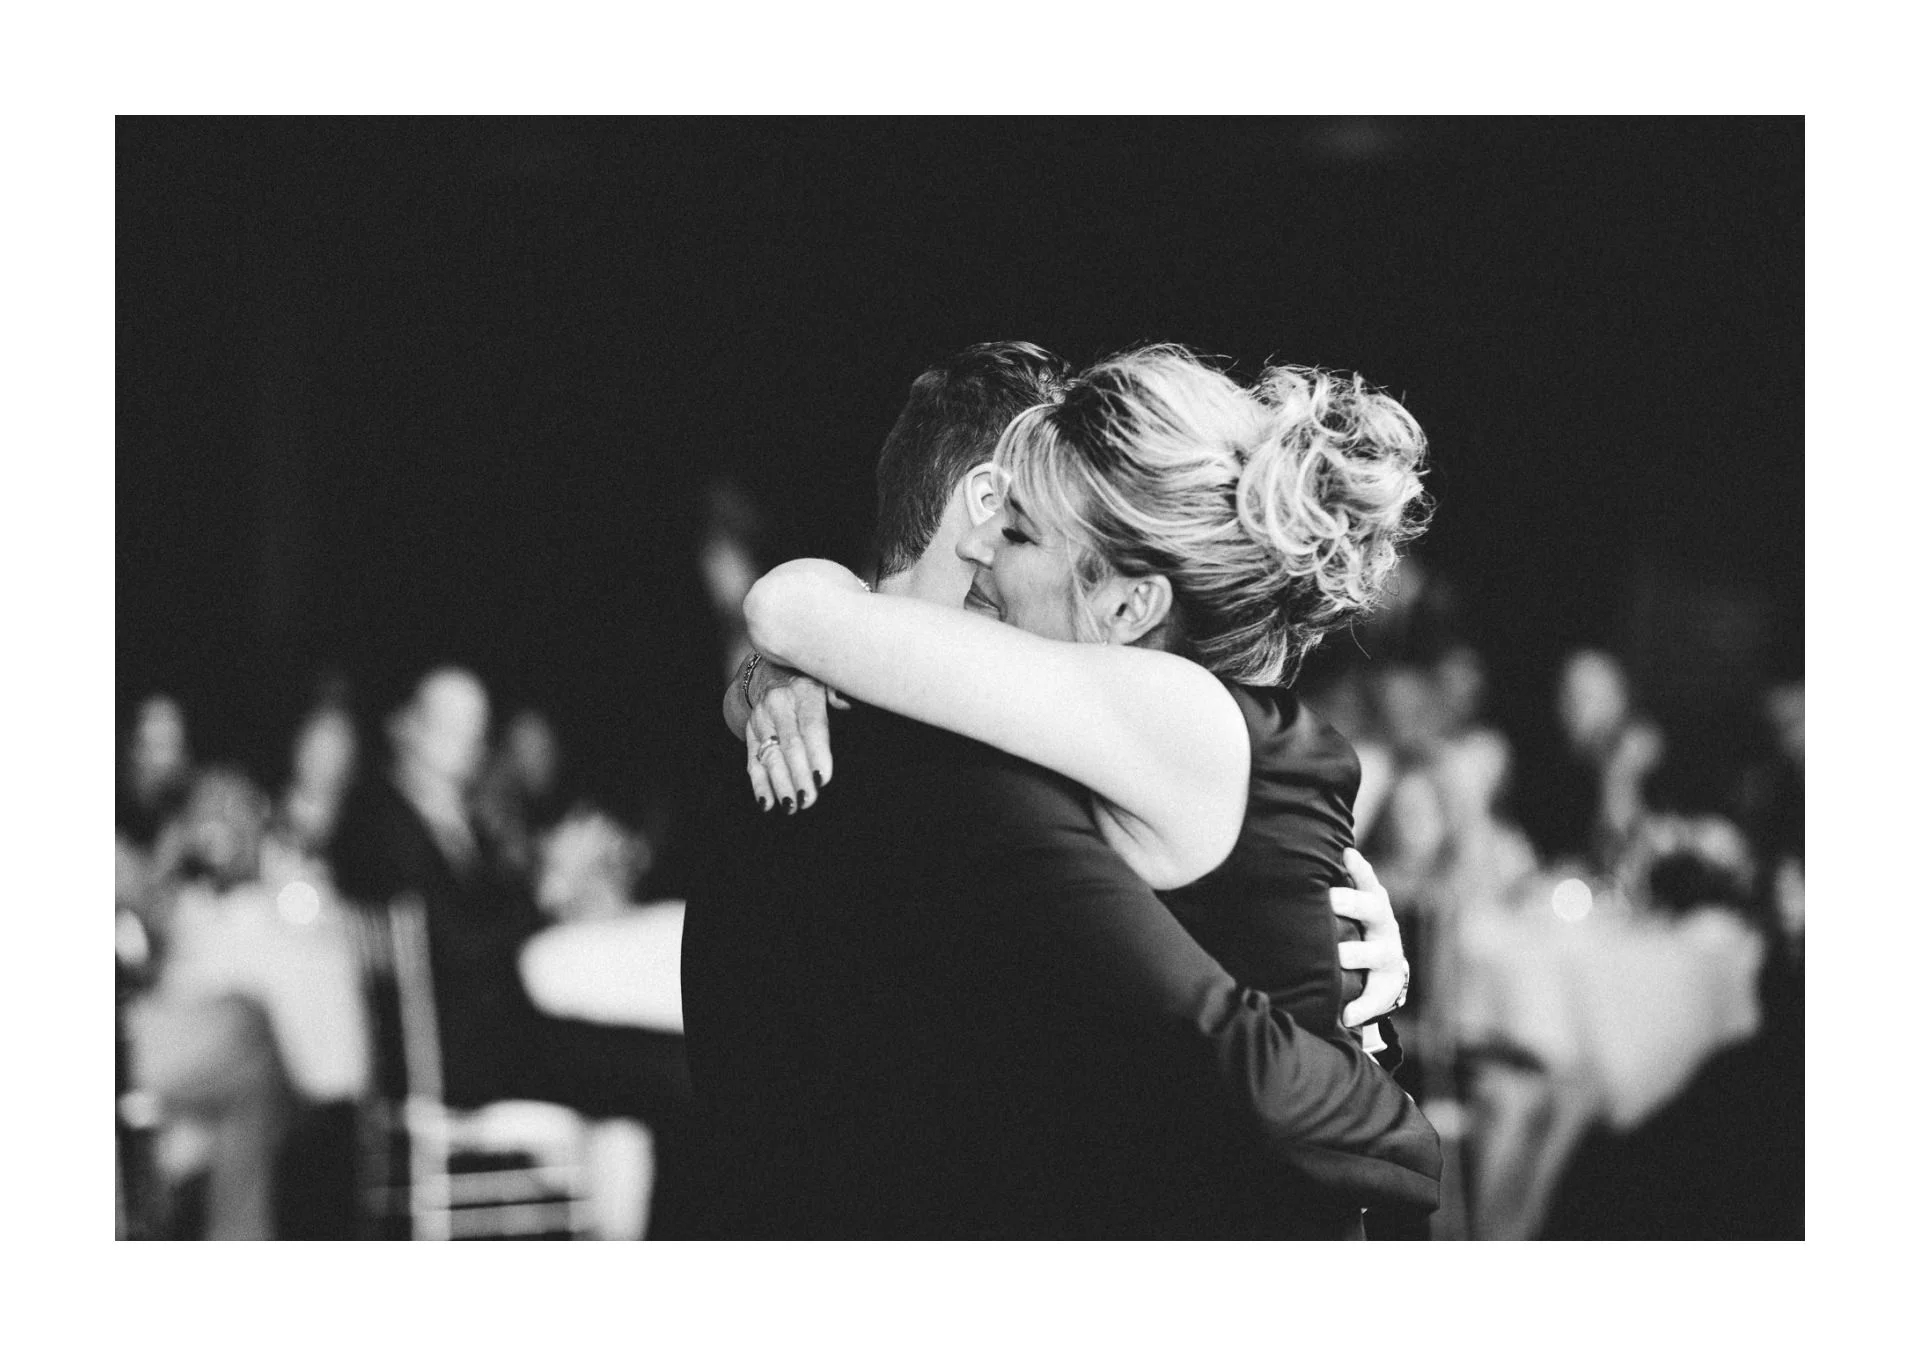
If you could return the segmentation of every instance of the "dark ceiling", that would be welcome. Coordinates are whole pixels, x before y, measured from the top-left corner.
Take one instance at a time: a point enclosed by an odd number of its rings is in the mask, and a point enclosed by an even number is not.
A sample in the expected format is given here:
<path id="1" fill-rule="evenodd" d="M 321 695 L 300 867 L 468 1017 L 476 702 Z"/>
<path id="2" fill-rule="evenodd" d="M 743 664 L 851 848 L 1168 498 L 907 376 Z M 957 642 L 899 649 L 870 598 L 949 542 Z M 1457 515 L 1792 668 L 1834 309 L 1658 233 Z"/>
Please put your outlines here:
<path id="1" fill-rule="evenodd" d="M 1523 672 L 1578 638 L 1631 646 L 1633 578 L 1688 578 L 1764 600 L 1770 668 L 1798 672 L 1802 597 L 1803 126 L 1799 119 L 698 120 L 694 119 L 135 119 L 118 122 L 118 657 L 122 695 L 160 684 L 186 691 L 206 740 L 277 738 L 286 711 L 328 662 L 362 676 L 457 653 L 513 697 L 550 704 L 599 747 L 649 747 L 691 715 L 712 663 L 689 562 L 705 484 L 732 475 L 768 510 L 767 551 L 858 558 L 867 533 L 870 461 L 913 375 L 931 359 L 981 338 L 1028 337 L 1080 362 L 1139 339 L 1172 339 L 1252 365 L 1267 357 L 1354 368 L 1402 396 L 1431 434 L 1441 506 L 1421 557 L 1458 583 L 1470 628 L 1497 666 Z"/>

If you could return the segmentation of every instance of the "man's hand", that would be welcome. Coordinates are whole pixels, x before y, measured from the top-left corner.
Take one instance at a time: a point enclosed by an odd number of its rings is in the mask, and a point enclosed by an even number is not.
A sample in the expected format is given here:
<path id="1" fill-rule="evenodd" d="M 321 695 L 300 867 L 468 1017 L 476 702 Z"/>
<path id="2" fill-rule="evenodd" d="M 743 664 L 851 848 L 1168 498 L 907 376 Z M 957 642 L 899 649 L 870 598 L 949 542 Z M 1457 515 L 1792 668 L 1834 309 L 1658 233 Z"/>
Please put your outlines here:
<path id="1" fill-rule="evenodd" d="M 752 707 L 745 728 L 748 775 L 763 812 L 779 804 L 790 814 L 809 806 L 832 777 L 832 763 L 826 711 L 830 704 L 845 710 L 847 703 L 825 686 L 804 674 L 762 661 L 753 676 Z"/>
<path id="2" fill-rule="evenodd" d="M 1410 981 L 1410 970 L 1388 896 L 1367 860 L 1356 850 L 1350 848 L 1345 851 L 1345 863 L 1356 888 L 1335 887 L 1330 891 L 1334 913 L 1353 920 L 1361 927 L 1362 939 L 1338 944 L 1341 968 L 1367 971 L 1367 982 L 1360 996 L 1346 1007 L 1342 1019 L 1349 1028 L 1360 1028 L 1401 1007 Z"/>

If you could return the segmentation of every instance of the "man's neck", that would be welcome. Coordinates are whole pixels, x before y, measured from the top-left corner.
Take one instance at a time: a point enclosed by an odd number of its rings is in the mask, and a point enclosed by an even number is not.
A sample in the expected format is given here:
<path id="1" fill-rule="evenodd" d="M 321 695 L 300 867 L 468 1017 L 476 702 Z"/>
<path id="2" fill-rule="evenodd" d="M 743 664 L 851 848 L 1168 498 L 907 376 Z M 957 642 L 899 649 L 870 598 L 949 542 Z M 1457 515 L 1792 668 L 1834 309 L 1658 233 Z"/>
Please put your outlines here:
<path id="1" fill-rule="evenodd" d="M 972 580 L 972 568 L 958 557 L 953 540 L 945 530 L 937 534 L 927 550 L 907 569 L 878 580 L 874 591 L 887 596 L 909 597 L 943 606 L 960 607 Z"/>
<path id="2" fill-rule="evenodd" d="M 456 874 L 466 873 L 478 859 L 478 844 L 462 788 L 447 779 L 407 766 L 403 762 L 392 769 L 393 783 L 419 817 Z"/>
<path id="3" fill-rule="evenodd" d="M 408 765 L 404 761 L 395 765 L 392 771 L 393 782 L 408 802 L 431 823 L 467 827 L 469 818 L 465 797 L 461 789 L 450 780 Z"/>
<path id="4" fill-rule="evenodd" d="M 972 581 L 974 568 L 959 555 L 959 547 L 973 527 L 962 484 L 952 491 L 932 538 L 918 558 L 906 569 L 878 581 L 875 591 L 890 596 L 909 597 L 947 607 L 961 607 Z"/>

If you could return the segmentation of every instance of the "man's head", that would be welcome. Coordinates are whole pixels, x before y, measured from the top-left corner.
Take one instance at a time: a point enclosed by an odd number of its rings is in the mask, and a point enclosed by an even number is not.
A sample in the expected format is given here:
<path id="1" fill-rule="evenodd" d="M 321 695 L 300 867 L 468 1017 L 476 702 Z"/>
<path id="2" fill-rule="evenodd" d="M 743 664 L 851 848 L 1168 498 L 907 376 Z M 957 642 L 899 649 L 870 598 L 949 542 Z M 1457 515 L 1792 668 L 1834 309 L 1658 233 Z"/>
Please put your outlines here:
<path id="1" fill-rule="evenodd" d="M 292 759 L 292 779 L 299 788 L 324 795 L 338 794 L 351 781 L 358 750 L 358 738 L 351 716 L 341 706 L 326 704 L 314 709 L 303 722 L 296 736 Z"/>
<path id="2" fill-rule="evenodd" d="M 157 800 L 168 790 L 183 785 L 190 771 L 190 758 L 185 717 L 178 702 L 163 693 L 148 696 L 140 705 L 133 724 L 127 755 L 129 779 L 135 796 L 146 802 Z"/>
<path id="3" fill-rule="evenodd" d="M 1623 666 L 1612 654 L 1596 649 L 1582 649 L 1569 654 L 1563 665 L 1557 703 L 1560 720 L 1570 743 L 1578 749 L 1599 750 L 1627 723 L 1631 708 L 1628 680 Z"/>
<path id="4" fill-rule="evenodd" d="M 489 712 L 488 694 L 478 678 L 463 669 L 442 666 L 424 675 L 410 700 L 390 717 L 389 728 L 397 761 L 406 774 L 446 783 L 463 791 L 472 784 L 485 754 Z"/>
<path id="5" fill-rule="evenodd" d="M 181 817 L 181 863 L 187 874 L 200 876 L 223 888 L 256 878 L 260 869 L 260 855 L 270 808 L 266 795 L 245 775 L 232 768 L 214 768 L 200 774 L 194 781 Z"/>
<path id="6" fill-rule="evenodd" d="M 544 714 L 534 709 L 523 709 L 516 714 L 508 724 L 501 740 L 501 751 L 514 780 L 523 791 L 536 797 L 549 795 L 557 784 L 561 762 L 561 751 L 557 735 L 552 724 Z"/>
<path id="7" fill-rule="evenodd" d="M 953 549 L 974 521 L 957 489 L 976 471 L 982 497 L 991 485 L 990 464 L 999 436 L 1016 414 L 1051 398 L 1067 374 L 1066 363 L 1038 347 L 1020 341 L 977 344 L 923 372 L 914 382 L 907 404 L 884 443 L 876 470 L 877 496 L 876 556 L 882 581 L 911 573 L 907 593 L 956 606 L 965 594 L 972 572 Z"/>

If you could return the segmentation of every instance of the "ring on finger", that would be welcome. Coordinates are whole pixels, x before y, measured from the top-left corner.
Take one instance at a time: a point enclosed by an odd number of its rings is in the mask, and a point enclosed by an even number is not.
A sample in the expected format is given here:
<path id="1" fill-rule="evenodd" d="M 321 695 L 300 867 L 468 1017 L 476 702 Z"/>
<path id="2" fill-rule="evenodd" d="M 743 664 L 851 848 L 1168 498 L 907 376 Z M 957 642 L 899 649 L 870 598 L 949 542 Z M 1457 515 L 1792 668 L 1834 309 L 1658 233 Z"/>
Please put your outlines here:
<path id="1" fill-rule="evenodd" d="M 756 747 L 754 756 L 764 764 L 768 761 L 769 754 L 778 748 L 780 741 L 778 734 L 773 734 L 763 739 Z"/>
<path id="2" fill-rule="evenodd" d="M 1389 1011 L 1397 1011 L 1405 1005 L 1410 992 L 1411 976 L 1411 968 L 1409 964 L 1400 990 Z"/>

